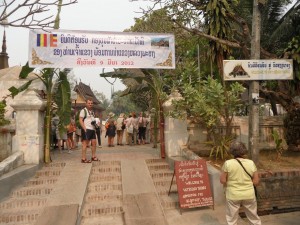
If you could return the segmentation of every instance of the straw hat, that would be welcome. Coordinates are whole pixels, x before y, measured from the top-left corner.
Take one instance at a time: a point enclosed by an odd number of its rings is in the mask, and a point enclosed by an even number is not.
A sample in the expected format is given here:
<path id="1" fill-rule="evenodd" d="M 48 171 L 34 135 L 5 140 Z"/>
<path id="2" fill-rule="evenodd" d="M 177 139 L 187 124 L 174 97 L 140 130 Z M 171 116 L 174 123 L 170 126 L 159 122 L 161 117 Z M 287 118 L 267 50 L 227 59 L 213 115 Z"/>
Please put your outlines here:
<path id="1" fill-rule="evenodd" d="M 111 118 L 115 116 L 116 115 L 112 112 L 111 112 L 107 115 Z"/>

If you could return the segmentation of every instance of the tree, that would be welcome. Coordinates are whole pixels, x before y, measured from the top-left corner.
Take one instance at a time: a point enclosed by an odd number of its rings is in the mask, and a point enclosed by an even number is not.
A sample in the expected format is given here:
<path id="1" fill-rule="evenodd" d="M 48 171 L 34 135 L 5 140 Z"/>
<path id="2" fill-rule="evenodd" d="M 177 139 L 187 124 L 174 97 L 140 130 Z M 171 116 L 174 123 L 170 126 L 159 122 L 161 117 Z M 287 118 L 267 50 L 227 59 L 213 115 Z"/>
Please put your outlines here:
<path id="1" fill-rule="evenodd" d="M 106 97 L 102 92 L 98 92 L 97 90 L 93 90 L 93 92 L 96 97 L 100 102 L 101 100 L 102 106 L 105 110 L 106 108 L 107 110 L 107 108 L 109 105 L 109 101 Z"/>
<path id="2" fill-rule="evenodd" d="M 58 19 L 54 17 L 53 10 L 60 9 L 61 7 L 77 3 L 77 0 L 69 0 L 64 3 L 60 0 L 15 0 L 7 1 L 5 0 L 0 2 L 0 25 L 4 26 L 21 27 L 33 29 L 42 28 L 42 29 L 49 28 L 54 28 L 55 21 Z"/>
<path id="3" fill-rule="evenodd" d="M 212 49 L 214 49 L 212 53 L 212 58 L 218 66 L 218 73 L 222 75 L 222 68 L 221 63 L 222 59 L 236 58 L 243 59 L 250 59 L 251 34 L 252 12 L 252 0 L 201 0 L 197 1 L 173 0 L 164 1 L 164 8 L 169 16 L 177 27 L 194 35 L 200 38 L 204 38 L 208 40 Z M 260 51 L 261 58 L 292 58 L 291 54 L 285 54 L 284 49 L 294 37 L 299 35 L 300 6 L 299 1 L 294 1 L 292 7 L 287 12 L 284 8 L 293 1 L 290 0 L 281 0 L 267 1 L 261 0 L 257 2 L 262 15 L 262 39 Z M 293 101 L 293 97 L 300 94 L 299 81 L 298 78 L 291 82 L 287 81 L 271 82 L 273 88 L 275 85 L 275 90 L 268 89 L 270 82 L 261 82 L 260 91 L 260 95 L 269 98 L 273 109 L 276 113 L 275 100 L 280 100 L 280 102 L 289 113 L 299 108 L 299 104 Z M 295 70 L 296 77 L 299 77 L 299 70 Z M 295 68 L 298 68 L 297 61 L 294 61 Z M 248 87 L 248 83 L 245 82 L 242 84 Z M 152 13 L 151 9 L 145 13 Z M 163 1 L 157 0 L 156 4 Z"/>
<path id="4" fill-rule="evenodd" d="M 229 153 L 227 151 L 230 143 L 234 137 L 232 134 L 231 127 L 233 117 L 236 113 L 241 105 L 240 95 L 245 89 L 237 82 L 231 84 L 227 89 L 217 80 L 210 77 L 206 80 L 202 80 L 199 85 L 195 86 L 191 84 L 186 83 L 182 90 L 183 99 L 178 101 L 173 102 L 174 109 L 171 113 L 171 116 L 175 118 L 181 118 L 186 116 L 184 112 L 187 112 L 189 118 L 190 118 L 197 123 L 204 124 L 208 131 L 208 134 L 212 142 L 212 148 L 211 155 L 215 154 L 217 158 L 219 153 L 222 159 L 224 157 Z M 225 124 L 226 129 L 224 134 L 219 132 L 219 127 L 223 124 Z"/>
<path id="5" fill-rule="evenodd" d="M 106 111 L 109 112 L 113 112 L 117 114 L 115 115 L 119 115 L 120 113 L 124 113 L 128 114 L 131 112 L 138 112 L 143 111 L 138 107 L 137 107 L 135 103 L 132 101 L 131 96 L 132 95 L 122 95 L 122 91 L 118 91 L 113 94 L 113 96 L 112 101 Z"/>
<path id="6" fill-rule="evenodd" d="M 167 96 L 164 90 L 165 83 L 163 81 L 163 77 L 159 75 L 158 71 L 156 70 L 140 69 L 142 70 L 134 69 L 120 69 L 113 72 L 106 73 L 99 76 L 104 77 L 110 77 L 124 79 L 124 84 L 128 87 L 122 92 L 121 96 L 123 96 L 131 94 L 135 94 L 143 92 L 147 93 L 149 97 L 149 109 L 154 108 L 156 113 L 154 119 L 154 147 L 157 147 L 157 125 L 159 120 L 160 135 L 161 145 L 161 155 L 164 159 L 164 131 L 163 133 L 164 127 L 164 118 L 162 105 L 167 98 Z M 132 82 L 133 79 L 136 82 Z"/>

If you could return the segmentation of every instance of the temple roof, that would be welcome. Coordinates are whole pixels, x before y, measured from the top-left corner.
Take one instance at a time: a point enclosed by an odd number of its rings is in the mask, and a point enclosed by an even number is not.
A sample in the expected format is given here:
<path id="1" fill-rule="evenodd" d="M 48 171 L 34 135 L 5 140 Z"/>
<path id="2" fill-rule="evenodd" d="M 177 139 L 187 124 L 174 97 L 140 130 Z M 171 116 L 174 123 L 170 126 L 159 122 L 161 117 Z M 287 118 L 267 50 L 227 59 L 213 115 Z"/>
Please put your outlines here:
<path id="1" fill-rule="evenodd" d="M 76 85 L 74 89 L 74 91 L 81 95 L 81 96 L 85 101 L 89 98 L 91 98 L 92 99 L 94 104 L 101 104 L 101 103 L 96 97 L 90 87 L 90 86 L 87 85 L 81 82 L 78 82 L 80 83 Z"/>

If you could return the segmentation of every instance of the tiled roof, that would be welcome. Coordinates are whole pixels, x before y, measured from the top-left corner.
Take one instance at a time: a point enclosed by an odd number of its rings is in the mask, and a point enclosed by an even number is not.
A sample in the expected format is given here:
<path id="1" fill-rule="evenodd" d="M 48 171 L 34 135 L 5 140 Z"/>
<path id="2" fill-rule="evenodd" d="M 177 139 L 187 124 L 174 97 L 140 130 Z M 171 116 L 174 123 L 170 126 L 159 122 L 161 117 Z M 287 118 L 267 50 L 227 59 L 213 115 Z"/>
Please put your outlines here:
<path id="1" fill-rule="evenodd" d="M 90 86 L 87 85 L 81 82 L 79 82 L 79 84 L 75 86 L 74 91 L 76 92 L 85 100 L 89 98 L 91 98 L 92 99 L 94 104 L 98 105 L 98 104 L 100 105 L 101 103 L 95 96 L 90 87 Z"/>

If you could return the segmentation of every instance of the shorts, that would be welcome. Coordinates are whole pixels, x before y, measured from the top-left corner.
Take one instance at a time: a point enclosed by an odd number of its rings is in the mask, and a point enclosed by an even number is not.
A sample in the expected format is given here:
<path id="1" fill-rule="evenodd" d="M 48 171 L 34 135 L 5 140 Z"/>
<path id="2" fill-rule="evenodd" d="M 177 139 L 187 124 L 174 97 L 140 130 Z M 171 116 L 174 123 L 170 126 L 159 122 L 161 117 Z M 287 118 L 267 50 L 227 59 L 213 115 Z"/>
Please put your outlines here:
<path id="1" fill-rule="evenodd" d="M 57 129 L 56 134 L 56 138 L 59 140 L 67 140 L 67 133 L 65 132 L 60 133 Z"/>
<path id="2" fill-rule="evenodd" d="M 82 140 L 91 140 L 96 139 L 96 135 L 95 130 L 93 130 L 87 129 L 86 132 L 82 129 L 81 130 L 81 136 Z"/>

